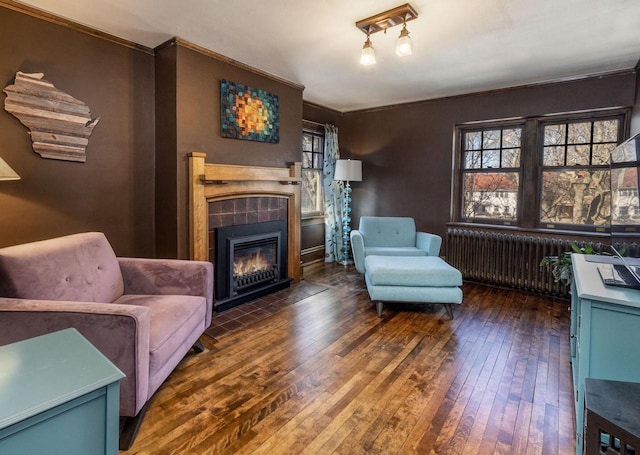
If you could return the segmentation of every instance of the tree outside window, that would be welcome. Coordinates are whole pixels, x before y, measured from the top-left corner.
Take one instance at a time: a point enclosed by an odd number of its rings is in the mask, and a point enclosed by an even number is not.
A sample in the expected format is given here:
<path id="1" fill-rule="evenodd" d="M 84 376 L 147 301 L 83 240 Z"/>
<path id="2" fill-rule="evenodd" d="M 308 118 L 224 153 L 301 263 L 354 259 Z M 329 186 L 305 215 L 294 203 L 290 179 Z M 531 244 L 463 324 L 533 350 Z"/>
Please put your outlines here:
<path id="1" fill-rule="evenodd" d="M 310 216 L 319 215 L 324 212 L 322 185 L 323 151 L 324 145 L 324 137 L 321 133 L 309 131 L 304 131 L 302 137 L 302 172 L 301 195 L 301 208 L 303 216 Z"/>
<path id="2" fill-rule="evenodd" d="M 605 110 L 572 114 L 490 122 L 459 127 L 459 133 L 454 220 L 495 224 L 506 224 L 531 229 L 537 228 L 594 231 L 609 231 L 613 215 L 615 224 L 640 225 L 640 202 L 638 192 L 638 159 L 635 154 L 621 164 L 611 163 L 611 153 L 622 140 L 628 109 Z M 615 209 L 612 215 L 612 197 Z"/>
<path id="3" fill-rule="evenodd" d="M 547 124 L 543 124 L 542 171 L 541 202 L 540 207 L 540 222 L 551 224 L 569 224 L 583 226 L 609 226 L 611 213 L 610 154 L 619 141 L 621 125 L 619 119 L 604 119 Z"/>

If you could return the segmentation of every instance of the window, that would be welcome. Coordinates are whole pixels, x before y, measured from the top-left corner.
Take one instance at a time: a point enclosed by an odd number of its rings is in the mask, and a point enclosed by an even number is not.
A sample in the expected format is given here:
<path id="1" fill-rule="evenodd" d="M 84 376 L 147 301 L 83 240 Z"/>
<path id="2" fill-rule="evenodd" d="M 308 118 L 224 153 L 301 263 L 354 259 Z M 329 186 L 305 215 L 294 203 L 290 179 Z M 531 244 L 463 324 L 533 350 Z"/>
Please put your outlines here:
<path id="1" fill-rule="evenodd" d="M 610 153 L 622 141 L 627 110 L 610 110 L 571 115 L 543 117 L 477 124 L 457 128 L 458 136 L 457 174 L 454 197 L 454 219 L 458 221 L 513 225 L 528 228 L 600 231 L 609 229 L 611 214 L 611 182 Z M 629 199 L 629 212 L 638 211 L 640 221 L 640 206 L 636 203 L 638 196 L 625 187 L 618 197 Z M 630 217 L 626 208 L 620 215 L 624 218 Z"/>
<path id="2" fill-rule="evenodd" d="M 464 131 L 462 137 L 464 160 L 464 169 L 462 174 L 463 218 L 479 218 L 499 220 L 516 220 L 518 211 L 518 196 L 520 177 L 520 157 L 522 145 L 522 126 L 514 127 Z"/>
<path id="3" fill-rule="evenodd" d="M 611 200 L 610 165 L 610 154 L 619 141 L 621 127 L 619 119 L 606 119 L 602 120 L 554 123 L 543 124 L 542 169 L 542 182 L 540 200 L 540 222 L 568 224 L 583 226 L 608 226 L 610 221 Z"/>
<path id="4" fill-rule="evenodd" d="M 323 154 L 324 134 L 318 131 L 312 131 L 304 130 L 302 137 L 302 174 L 301 199 L 302 215 L 307 216 L 320 215 L 324 211 L 322 183 Z"/>

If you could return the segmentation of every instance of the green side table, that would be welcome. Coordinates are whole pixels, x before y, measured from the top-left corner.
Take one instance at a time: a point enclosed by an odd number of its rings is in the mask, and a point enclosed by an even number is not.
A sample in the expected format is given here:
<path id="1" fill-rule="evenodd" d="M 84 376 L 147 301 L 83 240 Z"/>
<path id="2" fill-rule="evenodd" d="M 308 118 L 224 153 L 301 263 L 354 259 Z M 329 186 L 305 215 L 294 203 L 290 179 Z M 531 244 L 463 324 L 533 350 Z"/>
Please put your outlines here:
<path id="1" fill-rule="evenodd" d="M 38 454 L 57 455 L 118 454 L 119 416 L 119 382 L 125 375 L 75 329 L 67 329 L 0 347 L 0 453 L 4 455 L 24 455 Z"/>

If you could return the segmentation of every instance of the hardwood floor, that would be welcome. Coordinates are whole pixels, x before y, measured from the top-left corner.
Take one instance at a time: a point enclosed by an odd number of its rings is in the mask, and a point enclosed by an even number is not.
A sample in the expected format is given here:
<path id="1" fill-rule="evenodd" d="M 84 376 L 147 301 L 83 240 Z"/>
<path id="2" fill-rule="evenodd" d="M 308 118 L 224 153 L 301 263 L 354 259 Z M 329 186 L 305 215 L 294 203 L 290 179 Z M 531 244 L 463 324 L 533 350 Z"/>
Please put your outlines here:
<path id="1" fill-rule="evenodd" d="M 188 355 L 154 397 L 133 448 L 121 454 L 411 454 L 573 454 L 575 426 L 570 369 L 567 302 L 529 294 L 465 283 L 463 304 L 454 308 L 456 318 L 450 321 L 441 305 L 414 310 L 386 304 L 382 318 L 377 318 L 375 307 L 369 300 L 362 278 L 351 268 L 321 264 L 306 272 L 304 282 L 280 293 L 283 309 L 215 339 L 204 335 L 205 353 Z M 311 284 L 325 286 L 326 290 L 307 297 L 295 288 Z"/>

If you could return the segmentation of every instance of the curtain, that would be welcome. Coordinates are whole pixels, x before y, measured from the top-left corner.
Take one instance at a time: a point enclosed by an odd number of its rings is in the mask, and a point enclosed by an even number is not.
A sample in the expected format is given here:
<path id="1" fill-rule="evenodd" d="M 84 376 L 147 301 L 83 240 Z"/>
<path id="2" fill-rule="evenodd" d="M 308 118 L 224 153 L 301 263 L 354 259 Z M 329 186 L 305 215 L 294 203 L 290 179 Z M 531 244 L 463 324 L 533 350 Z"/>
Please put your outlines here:
<path id="1" fill-rule="evenodd" d="M 342 217 L 344 190 L 344 185 L 342 181 L 334 181 L 334 177 L 336 161 L 339 159 L 338 136 L 338 129 L 332 125 L 326 124 L 324 146 L 323 185 L 325 208 L 325 262 L 334 262 L 339 260 L 341 256 L 342 240 Z"/>

